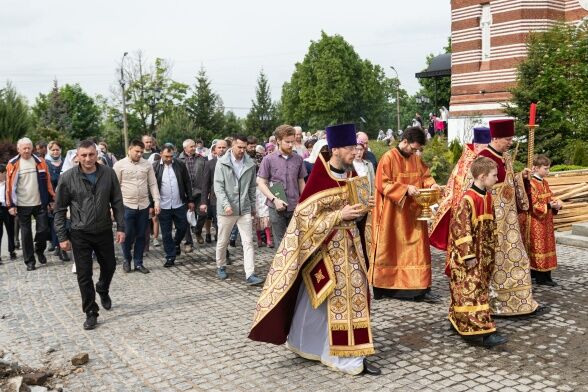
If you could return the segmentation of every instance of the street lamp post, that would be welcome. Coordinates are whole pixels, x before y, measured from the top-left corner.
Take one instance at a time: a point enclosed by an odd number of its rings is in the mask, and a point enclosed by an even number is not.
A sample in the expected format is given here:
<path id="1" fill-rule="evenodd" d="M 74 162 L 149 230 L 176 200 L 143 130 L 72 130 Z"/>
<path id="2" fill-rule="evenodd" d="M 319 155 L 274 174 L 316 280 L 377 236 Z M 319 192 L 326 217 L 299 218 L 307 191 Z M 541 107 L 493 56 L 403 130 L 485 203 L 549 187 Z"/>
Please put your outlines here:
<path id="1" fill-rule="evenodd" d="M 400 82 L 397 70 L 393 67 L 395 66 L 390 66 L 391 69 L 395 72 L 396 76 L 397 84 L 396 95 L 396 99 L 397 119 L 397 131 L 401 131 L 400 122 L 400 109 L 399 94 Z"/>
<path id="2" fill-rule="evenodd" d="M 121 62 L 120 75 L 120 83 L 122 91 L 122 101 L 123 115 L 122 113 L 123 119 L 123 132 L 124 138 L 125 154 L 128 150 L 129 143 L 128 136 L 128 126 L 126 108 L 126 94 L 125 90 L 124 67 L 124 60 L 128 53 L 129 52 L 124 52 Z"/>

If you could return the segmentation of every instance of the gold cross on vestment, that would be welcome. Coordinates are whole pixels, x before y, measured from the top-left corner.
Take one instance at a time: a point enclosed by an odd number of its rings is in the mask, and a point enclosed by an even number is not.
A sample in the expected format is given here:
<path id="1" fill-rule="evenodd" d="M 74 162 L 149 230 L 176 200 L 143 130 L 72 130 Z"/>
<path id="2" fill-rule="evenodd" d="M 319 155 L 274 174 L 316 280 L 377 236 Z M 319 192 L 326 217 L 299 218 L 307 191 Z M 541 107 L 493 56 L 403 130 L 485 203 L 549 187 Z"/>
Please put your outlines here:
<path id="1" fill-rule="evenodd" d="M 321 282 L 325 278 L 322 272 L 322 270 L 319 270 L 318 272 L 314 274 L 315 278 L 316 278 L 316 282 L 317 284 Z"/>

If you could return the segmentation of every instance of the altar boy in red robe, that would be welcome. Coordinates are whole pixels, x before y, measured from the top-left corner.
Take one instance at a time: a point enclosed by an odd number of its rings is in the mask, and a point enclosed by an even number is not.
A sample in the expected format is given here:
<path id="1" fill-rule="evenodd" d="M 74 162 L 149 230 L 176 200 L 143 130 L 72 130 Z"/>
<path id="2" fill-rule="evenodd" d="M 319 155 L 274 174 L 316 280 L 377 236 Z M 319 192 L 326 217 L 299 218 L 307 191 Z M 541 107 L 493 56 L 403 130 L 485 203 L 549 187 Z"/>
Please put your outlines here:
<path id="1" fill-rule="evenodd" d="M 548 157 L 544 155 L 538 155 L 533 160 L 532 177 L 526 184 L 527 192 L 530 196 L 530 204 L 532 208 L 519 214 L 519 220 L 524 241 L 530 260 L 531 275 L 539 285 L 558 286 L 552 279 L 551 273 L 557 266 L 556 245 L 554 233 L 553 215 L 557 213 L 562 207 L 561 202 L 554 199 L 546 179 L 551 163 Z"/>
<path id="2" fill-rule="evenodd" d="M 489 347 L 508 342 L 506 338 L 496 333 L 496 327 L 491 315 L 489 302 L 490 282 L 494 265 L 495 250 L 497 246 L 497 234 L 491 190 L 497 180 L 497 164 L 488 157 L 478 157 L 471 165 L 471 173 L 475 183 L 465 192 L 451 218 L 450 231 L 449 264 L 451 301 L 448 318 L 457 332 L 469 341 L 482 338 L 480 344 Z"/>

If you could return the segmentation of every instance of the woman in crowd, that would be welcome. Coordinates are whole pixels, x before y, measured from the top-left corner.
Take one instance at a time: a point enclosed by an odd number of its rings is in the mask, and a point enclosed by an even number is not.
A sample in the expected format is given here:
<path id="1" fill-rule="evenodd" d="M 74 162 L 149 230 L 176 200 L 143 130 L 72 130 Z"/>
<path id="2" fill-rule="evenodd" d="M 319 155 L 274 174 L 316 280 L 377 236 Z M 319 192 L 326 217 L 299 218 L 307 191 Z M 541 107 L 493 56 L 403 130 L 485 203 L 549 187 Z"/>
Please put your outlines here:
<path id="1" fill-rule="evenodd" d="M 356 172 L 359 176 L 367 176 L 369 181 L 370 189 L 372 194 L 374 193 L 375 181 L 375 173 L 373 165 L 371 162 L 365 159 L 365 154 L 367 149 L 365 144 L 358 140 L 355 152 L 356 152 L 355 158 L 353 162 L 354 167 Z"/>
<path id="2" fill-rule="evenodd" d="M 269 249 L 274 247 L 272 240 L 271 226 L 269 216 L 269 208 L 266 204 L 267 199 L 260 190 L 256 186 L 256 204 L 255 225 L 258 243 L 259 247 L 267 246 Z M 260 145 L 256 145 L 256 156 L 260 158 L 256 164 L 258 168 L 266 152 L 264 147 Z"/>
<path id="3" fill-rule="evenodd" d="M 45 157 L 47 164 L 52 185 L 54 190 L 57 188 L 58 183 L 62 170 L 64 161 L 61 154 L 62 152 L 62 148 L 58 141 L 52 141 L 47 144 L 48 150 L 47 154 Z M 53 213 L 51 210 L 48 215 L 50 233 L 50 237 L 51 244 L 47 251 L 53 251 L 55 256 L 58 256 L 61 261 L 71 261 L 66 251 L 60 250 L 59 243 L 54 226 L 54 218 Z"/>

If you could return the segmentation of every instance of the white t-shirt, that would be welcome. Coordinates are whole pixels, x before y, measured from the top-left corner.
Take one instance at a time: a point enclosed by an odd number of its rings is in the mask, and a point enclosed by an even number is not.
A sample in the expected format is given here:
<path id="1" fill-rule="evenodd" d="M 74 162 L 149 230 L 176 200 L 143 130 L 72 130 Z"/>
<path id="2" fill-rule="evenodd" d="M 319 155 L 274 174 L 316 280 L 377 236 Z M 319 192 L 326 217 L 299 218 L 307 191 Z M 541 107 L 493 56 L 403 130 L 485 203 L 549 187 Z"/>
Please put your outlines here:
<path id="1" fill-rule="evenodd" d="M 21 157 L 19 161 L 19 165 L 18 182 L 16 188 L 16 197 L 17 195 L 16 205 L 24 207 L 30 207 L 37 206 L 41 204 L 36 166 L 35 158 L 24 159 Z"/>

